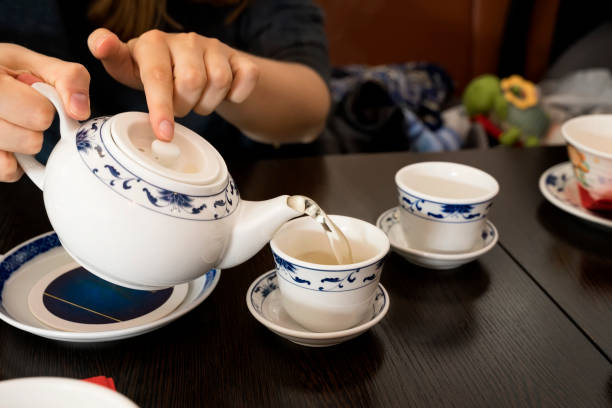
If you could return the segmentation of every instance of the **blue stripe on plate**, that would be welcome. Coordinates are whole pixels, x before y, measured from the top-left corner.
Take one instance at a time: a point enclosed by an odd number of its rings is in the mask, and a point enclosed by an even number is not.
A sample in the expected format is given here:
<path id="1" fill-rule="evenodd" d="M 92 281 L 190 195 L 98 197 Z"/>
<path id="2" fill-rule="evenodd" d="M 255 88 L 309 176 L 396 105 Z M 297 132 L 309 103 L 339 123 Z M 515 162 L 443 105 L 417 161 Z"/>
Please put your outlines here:
<path id="1" fill-rule="evenodd" d="M 0 304 L 2 301 L 2 293 L 5 282 L 11 275 L 15 271 L 21 267 L 24 264 L 38 255 L 61 245 L 57 235 L 58 234 L 53 233 L 43 236 L 23 246 L 4 258 L 4 259 L 0 264 Z"/>

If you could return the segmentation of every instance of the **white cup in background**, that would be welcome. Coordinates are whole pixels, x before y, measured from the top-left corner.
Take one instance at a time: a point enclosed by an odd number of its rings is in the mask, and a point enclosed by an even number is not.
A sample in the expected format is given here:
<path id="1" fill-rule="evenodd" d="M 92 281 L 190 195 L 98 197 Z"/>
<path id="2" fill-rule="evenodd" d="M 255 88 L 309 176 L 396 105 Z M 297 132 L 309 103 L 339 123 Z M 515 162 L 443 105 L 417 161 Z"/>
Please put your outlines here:
<path id="1" fill-rule="evenodd" d="M 449 162 L 421 162 L 403 167 L 395 175 L 400 207 L 400 221 L 406 239 L 411 248 L 430 252 L 459 253 L 471 250 L 479 239 L 493 199 L 499 191 L 499 185 L 493 177 L 481 170 L 466 165 Z"/>

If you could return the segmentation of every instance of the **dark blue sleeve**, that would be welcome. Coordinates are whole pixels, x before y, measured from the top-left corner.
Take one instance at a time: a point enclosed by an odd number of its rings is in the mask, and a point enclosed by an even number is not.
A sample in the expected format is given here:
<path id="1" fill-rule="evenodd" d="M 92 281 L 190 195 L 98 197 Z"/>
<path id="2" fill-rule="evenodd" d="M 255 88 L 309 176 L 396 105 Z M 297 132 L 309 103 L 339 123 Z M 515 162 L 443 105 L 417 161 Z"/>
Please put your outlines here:
<path id="1" fill-rule="evenodd" d="M 328 83 L 330 75 L 330 68 L 327 39 L 325 34 L 323 13 L 319 7 L 307 0 L 252 0 L 241 17 L 241 36 L 245 51 L 256 55 L 281 61 L 301 63 L 313 69 Z"/>

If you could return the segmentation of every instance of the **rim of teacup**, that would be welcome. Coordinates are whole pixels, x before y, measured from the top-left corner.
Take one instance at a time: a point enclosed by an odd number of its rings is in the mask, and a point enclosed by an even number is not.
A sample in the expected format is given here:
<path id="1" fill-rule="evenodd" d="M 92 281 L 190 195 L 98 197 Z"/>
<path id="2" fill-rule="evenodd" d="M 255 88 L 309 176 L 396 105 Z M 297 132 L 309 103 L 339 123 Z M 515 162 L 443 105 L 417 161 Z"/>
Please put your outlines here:
<path id="1" fill-rule="evenodd" d="M 377 263 L 389 253 L 391 247 L 390 242 L 386 234 L 379 228 L 373 224 L 363 220 L 353 217 L 338 215 L 328 215 L 340 229 L 344 229 L 342 225 L 346 221 L 353 222 L 357 222 L 365 226 L 374 234 L 377 235 L 376 241 L 382 243 L 380 247 L 377 246 L 377 250 L 376 254 L 362 261 L 354 263 L 337 265 L 323 264 L 319 264 L 302 260 L 288 254 L 280 248 L 276 241 L 286 230 L 295 226 L 295 224 L 308 223 L 308 226 L 313 230 L 321 229 L 316 223 L 307 216 L 298 217 L 291 220 L 282 225 L 275 233 L 273 237 L 270 241 L 270 246 L 273 253 L 294 264 L 303 268 L 318 271 L 343 271 L 367 267 Z"/>
<path id="2" fill-rule="evenodd" d="M 459 163 L 443 161 L 427 161 L 411 164 L 403 167 L 396 172 L 395 177 L 395 182 L 398 190 L 406 194 L 429 201 L 441 204 L 479 204 L 487 202 L 493 199 L 499 193 L 499 185 L 497 181 L 494 177 L 482 170 L 471 166 Z M 449 198 L 425 193 L 409 186 L 404 182 L 403 178 L 407 172 L 420 171 L 428 167 L 437 167 L 454 168 L 469 172 L 481 178 L 488 184 L 487 193 L 477 196 L 466 198 Z"/>
<path id="3" fill-rule="evenodd" d="M 570 128 L 577 126 L 580 122 L 609 120 L 611 129 L 612 127 L 612 114 L 593 114 L 591 115 L 583 115 L 575 117 L 565 122 L 561 127 L 561 132 L 566 142 L 582 151 L 589 153 L 596 156 L 612 160 L 612 154 L 599 151 L 591 147 L 585 145 L 575 140 L 570 134 Z"/>

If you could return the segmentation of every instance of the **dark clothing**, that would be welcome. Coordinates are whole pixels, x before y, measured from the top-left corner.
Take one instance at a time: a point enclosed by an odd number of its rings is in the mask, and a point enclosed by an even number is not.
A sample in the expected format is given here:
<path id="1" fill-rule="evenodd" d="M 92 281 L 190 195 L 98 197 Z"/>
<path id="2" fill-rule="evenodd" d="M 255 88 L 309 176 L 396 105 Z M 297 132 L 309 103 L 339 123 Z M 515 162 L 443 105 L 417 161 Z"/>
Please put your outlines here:
<path id="1" fill-rule="evenodd" d="M 225 19 L 235 6 L 216 7 L 189 0 L 170 0 L 168 4 L 168 14 L 187 32 L 193 31 L 204 36 L 216 38 L 230 46 L 252 54 L 282 61 L 302 63 L 312 68 L 328 81 L 330 71 L 322 11 L 308 0 L 252 0 L 233 22 L 226 24 Z M 101 63 L 92 56 L 87 47 L 87 37 L 96 27 L 86 17 L 88 1 L 0 0 L 0 42 L 12 42 L 46 55 L 83 64 L 91 74 L 90 98 L 93 117 L 113 114 L 124 111 L 147 111 L 144 93 L 124 86 L 113 80 L 105 71 Z M 286 153 L 296 148 L 289 146 L 278 149 L 249 140 L 237 129 L 214 113 L 205 117 L 193 113 L 176 120 L 203 136 L 213 144 L 227 160 L 248 156 L 253 157 L 271 157 Z M 57 139 L 57 130 L 45 138 L 42 156 L 48 153 Z M 169 27 L 157 27 L 168 32 L 176 31 Z M 300 150 L 309 148 L 300 144 Z"/>

